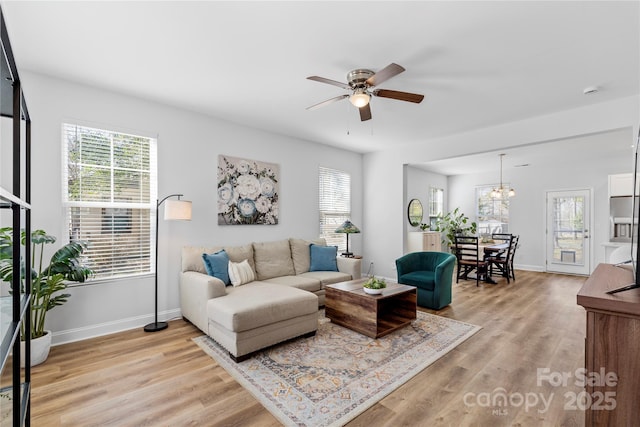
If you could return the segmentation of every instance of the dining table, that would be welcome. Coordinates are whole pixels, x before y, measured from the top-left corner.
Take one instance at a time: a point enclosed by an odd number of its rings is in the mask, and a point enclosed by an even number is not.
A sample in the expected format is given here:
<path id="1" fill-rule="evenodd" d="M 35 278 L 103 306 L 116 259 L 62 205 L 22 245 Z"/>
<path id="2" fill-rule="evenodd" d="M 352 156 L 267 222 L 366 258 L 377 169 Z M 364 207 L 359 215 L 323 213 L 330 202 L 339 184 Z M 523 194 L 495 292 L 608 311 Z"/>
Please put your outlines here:
<path id="1" fill-rule="evenodd" d="M 483 258 L 485 261 L 491 256 L 498 256 L 505 253 L 509 247 L 509 241 L 495 240 L 491 240 L 482 242 L 479 238 L 478 243 L 478 249 L 483 252 Z M 480 280 L 492 284 L 497 284 L 497 282 L 493 280 L 489 274 L 489 270 L 488 266 L 479 271 L 480 276 Z M 454 247 L 452 245 L 452 250 Z"/>
<path id="2" fill-rule="evenodd" d="M 504 253 L 509 247 L 509 241 L 492 241 L 490 242 L 479 242 L 478 244 L 479 248 L 482 248 L 485 255 L 484 257 Z"/>

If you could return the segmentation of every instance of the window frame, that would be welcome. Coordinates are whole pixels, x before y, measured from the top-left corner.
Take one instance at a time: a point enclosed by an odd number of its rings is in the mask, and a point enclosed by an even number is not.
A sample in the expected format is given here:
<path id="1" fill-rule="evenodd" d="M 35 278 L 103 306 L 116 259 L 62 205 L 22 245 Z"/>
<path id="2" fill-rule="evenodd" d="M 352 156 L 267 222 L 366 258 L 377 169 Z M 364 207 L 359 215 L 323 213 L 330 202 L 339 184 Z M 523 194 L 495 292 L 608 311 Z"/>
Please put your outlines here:
<path id="1" fill-rule="evenodd" d="M 84 255 L 88 266 L 96 272 L 90 281 L 94 283 L 103 281 L 123 279 L 153 274 L 155 270 L 155 249 L 157 186 L 157 137 L 115 129 L 109 126 L 88 125 L 72 120 L 63 122 L 61 132 L 62 156 L 62 181 L 63 241 L 86 240 L 90 244 Z M 74 190 L 70 190 L 71 179 L 80 180 L 90 175 L 87 171 L 101 169 L 109 172 L 95 173 L 98 191 L 93 188 L 87 191 L 88 185 L 80 182 Z M 71 146 L 71 138 L 75 138 L 78 145 L 83 135 L 87 144 L 94 145 L 95 154 L 89 147 L 85 152 L 94 155 L 88 160 L 82 158 L 83 147 Z M 114 212 L 111 222 L 105 215 L 109 212 Z M 75 150 L 76 158 L 70 158 L 70 150 Z M 136 197 L 129 197 L 128 192 L 133 192 Z M 92 141 L 90 135 L 98 135 Z M 133 167 L 131 159 L 137 159 Z M 125 223 L 126 227 L 115 227 Z M 113 226 L 109 231 L 109 222 Z M 123 155 L 130 151 L 130 156 Z M 95 244 L 92 251 L 92 240 Z"/>
<path id="2" fill-rule="evenodd" d="M 494 233 L 509 233 L 510 201 L 510 197 L 496 198 L 491 197 L 490 194 L 497 185 L 482 185 L 475 188 L 476 202 L 475 204 L 477 229 L 478 235 L 489 236 Z M 481 209 L 481 204 L 483 201 L 487 204 L 491 204 L 490 209 L 486 210 Z M 509 188 L 509 183 L 502 183 L 505 187 Z"/>
<path id="3" fill-rule="evenodd" d="M 444 190 L 445 189 L 431 186 L 430 185 L 428 195 L 428 216 L 429 220 L 428 224 L 430 228 L 435 229 L 437 225 L 438 218 L 444 216 Z"/>
<path id="4" fill-rule="evenodd" d="M 325 239 L 327 245 L 333 246 L 337 246 L 339 251 L 346 251 L 346 238 L 344 234 L 340 233 L 329 232 L 328 230 L 334 230 L 347 220 L 351 220 L 351 174 L 345 171 L 327 167 L 319 166 L 318 175 L 318 192 L 319 232 L 320 237 Z"/>

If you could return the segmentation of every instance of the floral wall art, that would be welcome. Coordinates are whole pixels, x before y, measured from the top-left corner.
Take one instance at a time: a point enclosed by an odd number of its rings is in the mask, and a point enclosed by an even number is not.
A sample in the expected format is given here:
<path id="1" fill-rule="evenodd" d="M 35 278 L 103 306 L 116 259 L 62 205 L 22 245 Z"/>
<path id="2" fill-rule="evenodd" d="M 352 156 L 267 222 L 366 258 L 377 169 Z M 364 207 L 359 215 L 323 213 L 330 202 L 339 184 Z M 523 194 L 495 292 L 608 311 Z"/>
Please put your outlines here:
<path id="1" fill-rule="evenodd" d="M 223 155 L 218 155 L 218 225 L 260 224 L 278 224 L 279 174 L 279 166 L 276 164 L 232 157 Z"/>

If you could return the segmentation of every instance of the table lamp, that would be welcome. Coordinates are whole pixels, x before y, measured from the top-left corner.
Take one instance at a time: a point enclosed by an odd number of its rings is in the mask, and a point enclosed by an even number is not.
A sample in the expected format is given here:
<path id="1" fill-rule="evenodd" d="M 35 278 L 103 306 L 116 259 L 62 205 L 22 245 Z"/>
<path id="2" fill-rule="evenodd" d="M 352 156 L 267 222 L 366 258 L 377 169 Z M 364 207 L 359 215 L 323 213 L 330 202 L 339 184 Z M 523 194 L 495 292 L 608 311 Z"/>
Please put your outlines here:
<path id="1" fill-rule="evenodd" d="M 341 254 L 344 257 L 353 257 L 353 253 L 349 252 L 349 234 L 356 233 L 360 233 L 360 230 L 349 220 L 347 220 L 334 231 L 337 233 L 343 233 L 347 235 L 347 240 L 346 251 Z"/>

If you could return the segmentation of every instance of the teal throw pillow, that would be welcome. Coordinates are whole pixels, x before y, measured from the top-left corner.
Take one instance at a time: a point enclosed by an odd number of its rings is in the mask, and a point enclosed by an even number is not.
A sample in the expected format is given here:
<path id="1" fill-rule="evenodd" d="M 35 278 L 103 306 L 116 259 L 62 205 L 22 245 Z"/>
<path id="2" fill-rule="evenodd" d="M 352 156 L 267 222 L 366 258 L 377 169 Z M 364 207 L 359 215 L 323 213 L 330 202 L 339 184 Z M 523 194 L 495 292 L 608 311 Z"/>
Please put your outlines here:
<path id="1" fill-rule="evenodd" d="M 337 264 L 337 246 L 324 246 L 312 244 L 310 246 L 310 267 L 309 271 L 338 271 Z"/>
<path id="2" fill-rule="evenodd" d="M 204 261 L 205 269 L 209 275 L 215 277 L 219 279 L 225 283 L 225 285 L 229 285 L 230 281 L 228 273 L 229 257 L 225 250 L 222 250 L 213 254 L 201 254 Z"/>

